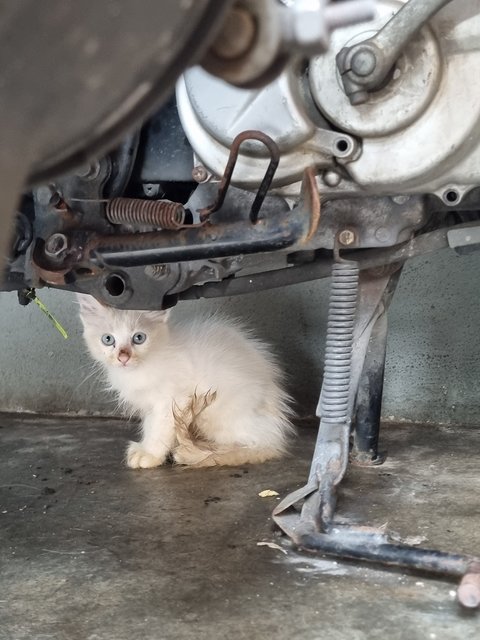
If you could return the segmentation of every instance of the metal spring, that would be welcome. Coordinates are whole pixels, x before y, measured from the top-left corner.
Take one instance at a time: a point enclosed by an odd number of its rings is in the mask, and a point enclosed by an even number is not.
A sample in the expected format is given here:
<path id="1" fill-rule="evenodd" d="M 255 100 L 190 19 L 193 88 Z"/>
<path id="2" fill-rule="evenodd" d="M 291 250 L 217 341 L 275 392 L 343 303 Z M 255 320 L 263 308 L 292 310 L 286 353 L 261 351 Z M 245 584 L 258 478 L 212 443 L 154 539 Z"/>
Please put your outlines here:
<path id="1" fill-rule="evenodd" d="M 359 271 L 358 265 L 353 262 L 340 262 L 333 264 L 328 318 L 325 357 L 324 375 L 320 405 L 320 411 L 322 422 L 333 424 L 342 424 L 347 421 L 349 412 L 349 394 L 351 370 L 353 335 L 357 302 Z"/>
<path id="2" fill-rule="evenodd" d="M 169 230 L 177 230 L 183 227 L 185 222 L 185 210 L 182 204 L 165 200 L 146 200 L 130 198 L 117 197 L 109 200 L 106 206 L 106 216 L 109 221 L 114 224 L 123 224 L 151 226 Z"/>

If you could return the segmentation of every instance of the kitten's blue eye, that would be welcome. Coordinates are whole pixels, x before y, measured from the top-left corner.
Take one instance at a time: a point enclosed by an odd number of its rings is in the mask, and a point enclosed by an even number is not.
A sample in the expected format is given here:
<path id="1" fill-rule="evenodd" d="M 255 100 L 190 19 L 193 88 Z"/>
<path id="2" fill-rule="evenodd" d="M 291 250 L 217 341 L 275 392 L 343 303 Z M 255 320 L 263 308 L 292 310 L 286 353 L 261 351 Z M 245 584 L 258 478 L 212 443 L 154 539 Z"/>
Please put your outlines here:
<path id="1" fill-rule="evenodd" d="M 139 333 L 134 334 L 132 340 L 133 343 L 136 344 L 140 344 L 144 343 L 147 337 L 145 333 L 141 332 L 137 332 Z"/>
<path id="2" fill-rule="evenodd" d="M 115 341 L 114 337 L 110 334 L 104 334 L 101 338 L 102 343 L 107 346 L 113 346 L 115 345 Z"/>

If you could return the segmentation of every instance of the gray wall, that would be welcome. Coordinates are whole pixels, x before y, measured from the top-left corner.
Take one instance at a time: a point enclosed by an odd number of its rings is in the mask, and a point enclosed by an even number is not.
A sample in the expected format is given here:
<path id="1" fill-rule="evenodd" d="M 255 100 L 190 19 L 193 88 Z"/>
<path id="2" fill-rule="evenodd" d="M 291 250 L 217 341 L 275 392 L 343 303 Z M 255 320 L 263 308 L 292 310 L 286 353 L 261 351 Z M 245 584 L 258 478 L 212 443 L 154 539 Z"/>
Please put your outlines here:
<path id="1" fill-rule="evenodd" d="M 384 416 L 397 420 L 430 421 L 447 423 L 476 424 L 480 423 L 480 342 L 477 324 L 480 315 L 479 254 L 460 258 L 446 250 L 432 257 L 412 261 L 402 276 L 390 314 L 390 330 L 384 402 Z M 40 291 L 40 296 L 69 331 L 71 337 L 64 341 L 34 304 L 24 308 L 18 305 L 15 293 L 0 293 L 0 369 L 2 373 L 0 385 L 0 410 L 100 414 L 111 413 L 115 406 L 109 394 L 103 391 L 101 380 L 96 375 L 85 381 L 90 371 L 90 362 L 84 351 L 73 296 L 66 292 Z M 304 414 L 313 414 L 321 378 L 321 361 L 327 313 L 328 280 L 230 299 L 182 303 L 173 313 L 191 314 L 200 309 L 223 308 L 229 313 L 244 318 L 256 327 L 258 334 L 270 340 L 283 360 L 290 377 L 291 388 Z"/>

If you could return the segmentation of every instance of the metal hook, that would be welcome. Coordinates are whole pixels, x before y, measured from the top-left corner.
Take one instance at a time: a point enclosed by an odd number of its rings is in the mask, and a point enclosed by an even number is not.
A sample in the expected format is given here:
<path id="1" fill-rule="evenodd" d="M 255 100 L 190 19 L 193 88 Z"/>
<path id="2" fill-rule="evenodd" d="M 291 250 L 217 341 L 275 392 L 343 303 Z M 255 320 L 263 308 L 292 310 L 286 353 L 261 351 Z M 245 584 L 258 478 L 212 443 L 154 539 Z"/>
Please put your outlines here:
<path id="1" fill-rule="evenodd" d="M 280 160 L 280 151 L 277 145 L 271 137 L 261 131 L 255 130 L 246 130 L 236 136 L 231 146 L 229 156 L 219 188 L 215 202 L 206 208 L 199 210 L 200 218 L 202 221 L 208 218 L 211 214 L 220 209 L 224 202 L 238 157 L 240 147 L 242 143 L 248 140 L 256 140 L 263 143 L 270 152 L 270 161 L 253 203 L 250 210 L 250 219 L 253 224 L 257 222 L 259 212 L 271 184 Z"/>

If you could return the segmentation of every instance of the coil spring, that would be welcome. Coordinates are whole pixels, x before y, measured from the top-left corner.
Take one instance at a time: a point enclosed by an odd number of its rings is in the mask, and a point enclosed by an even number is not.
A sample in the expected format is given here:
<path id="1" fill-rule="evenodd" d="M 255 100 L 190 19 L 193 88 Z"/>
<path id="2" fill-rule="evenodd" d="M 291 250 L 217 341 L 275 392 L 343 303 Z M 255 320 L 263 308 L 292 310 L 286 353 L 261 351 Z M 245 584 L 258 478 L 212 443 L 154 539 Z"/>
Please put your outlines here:
<path id="1" fill-rule="evenodd" d="M 322 421 L 331 424 L 342 424 L 348 419 L 353 336 L 357 299 L 359 272 L 358 266 L 353 262 L 340 262 L 333 265 L 332 273 L 325 355 L 324 377 L 320 402 L 320 413 Z"/>
<path id="2" fill-rule="evenodd" d="M 144 225 L 157 227 L 168 230 L 176 230 L 182 228 L 185 222 L 185 210 L 182 204 L 165 200 L 147 200 L 117 197 L 108 201 L 106 208 L 106 217 L 111 223 L 116 224 Z"/>

